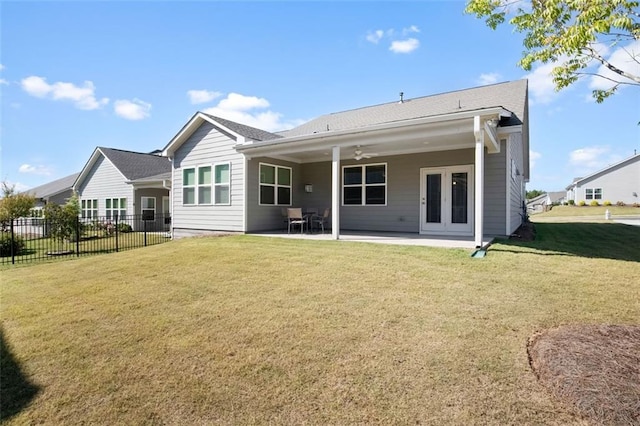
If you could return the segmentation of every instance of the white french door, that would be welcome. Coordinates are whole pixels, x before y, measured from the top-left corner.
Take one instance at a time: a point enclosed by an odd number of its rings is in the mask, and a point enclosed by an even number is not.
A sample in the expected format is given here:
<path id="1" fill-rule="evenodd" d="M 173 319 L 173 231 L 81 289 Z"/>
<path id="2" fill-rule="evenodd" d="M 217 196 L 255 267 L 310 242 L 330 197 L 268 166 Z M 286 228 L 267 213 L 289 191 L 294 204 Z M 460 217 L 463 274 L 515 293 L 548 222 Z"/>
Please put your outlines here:
<path id="1" fill-rule="evenodd" d="M 420 233 L 429 234 L 440 234 L 473 235 L 474 204 L 473 199 L 474 190 L 473 179 L 473 165 L 459 166 L 433 168 L 422 168 L 420 175 Z"/>

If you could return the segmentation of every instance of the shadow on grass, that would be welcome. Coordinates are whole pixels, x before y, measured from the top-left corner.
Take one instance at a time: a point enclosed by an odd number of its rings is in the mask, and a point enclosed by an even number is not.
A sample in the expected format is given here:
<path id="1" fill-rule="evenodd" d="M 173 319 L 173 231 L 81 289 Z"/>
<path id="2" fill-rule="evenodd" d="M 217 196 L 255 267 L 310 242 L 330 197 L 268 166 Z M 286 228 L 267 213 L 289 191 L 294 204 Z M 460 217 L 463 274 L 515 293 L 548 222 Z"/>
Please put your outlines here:
<path id="1" fill-rule="evenodd" d="M 20 366 L 14 357 L 4 335 L 2 328 L 0 328 L 0 399 L 2 402 L 0 405 L 0 422 L 3 422 L 17 414 L 27 406 L 39 392 L 39 387 L 31 383 L 22 371 Z"/>
<path id="2" fill-rule="evenodd" d="M 496 252 L 504 251 L 521 253 L 520 251 L 508 250 L 509 246 L 525 247 L 547 252 L 543 255 L 555 255 L 576 256 L 592 258 L 601 258 L 640 262 L 640 227 L 615 223 L 535 223 L 536 237 L 534 241 L 524 241 L 512 239 L 500 241 L 489 249 Z"/>

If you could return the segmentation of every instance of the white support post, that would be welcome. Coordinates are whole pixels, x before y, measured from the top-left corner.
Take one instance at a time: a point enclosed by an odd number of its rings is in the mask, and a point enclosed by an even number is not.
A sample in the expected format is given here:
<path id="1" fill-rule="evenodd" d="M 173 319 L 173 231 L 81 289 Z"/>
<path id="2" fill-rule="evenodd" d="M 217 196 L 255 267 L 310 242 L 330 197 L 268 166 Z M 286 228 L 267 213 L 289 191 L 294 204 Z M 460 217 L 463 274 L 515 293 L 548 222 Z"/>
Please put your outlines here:
<path id="1" fill-rule="evenodd" d="M 332 205 L 331 209 L 332 227 L 332 238 L 338 241 L 340 232 L 340 189 L 340 147 L 335 145 L 332 149 Z"/>
<path id="2" fill-rule="evenodd" d="M 481 126 L 480 120 L 480 116 L 474 116 L 474 123 L 475 147 L 475 200 L 474 211 L 475 215 L 474 224 L 475 229 L 474 234 L 475 247 L 481 247 L 483 244 L 483 224 L 484 214 L 483 210 L 484 202 L 484 131 Z"/>

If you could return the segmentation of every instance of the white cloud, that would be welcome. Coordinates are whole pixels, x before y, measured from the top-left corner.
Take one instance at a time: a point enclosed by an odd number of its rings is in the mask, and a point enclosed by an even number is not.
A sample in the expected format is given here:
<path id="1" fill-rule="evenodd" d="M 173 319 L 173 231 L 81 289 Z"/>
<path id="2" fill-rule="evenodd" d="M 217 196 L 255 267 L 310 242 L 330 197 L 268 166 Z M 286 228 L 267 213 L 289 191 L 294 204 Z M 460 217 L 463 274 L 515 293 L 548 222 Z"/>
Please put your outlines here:
<path id="1" fill-rule="evenodd" d="M 622 156 L 612 153 L 610 146 L 592 146 L 575 150 L 570 153 L 569 163 L 584 175 L 599 170 L 622 160 Z"/>
<path id="2" fill-rule="evenodd" d="M 6 67 L 2 64 L 0 64 L 0 71 L 4 70 L 5 68 Z"/>
<path id="3" fill-rule="evenodd" d="M 375 30 L 377 31 L 369 32 L 366 37 L 366 40 L 374 44 L 376 44 L 382 39 L 384 35 L 384 31 L 382 30 Z"/>
<path id="4" fill-rule="evenodd" d="M 525 76 L 529 82 L 528 86 L 531 97 L 531 103 L 540 104 L 547 104 L 553 101 L 558 95 L 553 81 L 553 77 L 551 73 L 554 67 L 556 67 L 556 63 L 546 63 L 538 66 L 534 68 L 533 72 Z"/>
<path id="5" fill-rule="evenodd" d="M 485 74 L 481 74 L 477 81 L 479 85 L 488 85 L 497 83 L 502 77 L 499 73 L 483 73 Z"/>
<path id="6" fill-rule="evenodd" d="M 418 27 L 414 25 L 411 25 L 411 26 L 402 30 L 402 34 L 405 35 L 412 33 L 420 33 L 420 31 Z"/>
<path id="7" fill-rule="evenodd" d="M 603 48 L 598 49 L 600 54 L 613 65 L 620 69 L 636 76 L 640 75 L 640 40 L 637 40 L 625 46 L 621 46 L 612 51 L 606 46 L 600 45 Z M 590 77 L 589 88 L 593 90 L 606 90 L 612 87 L 615 83 L 607 79 L 608 78 L 618 81 L 629 82 L 633 81 L 613 72 L 603 65 L 600 65 L 595 73 L 604 77 L 594 76 Z"/>
<path id="8" fill-rule="evenodd" d="M 115 101 L 114 106 L 114 110 L 117 115 L 123 118 L 130 120 L 141 120 L 146 118 L 150 116 L 151 104 L 150 104 L 138 99 L 131 100 L 119 100 Z"/>
<path id="9" fill-rule="evenodd" d="M 389 49 L 390 50 L 395 53 L 410 53 L 417 49 L 420 44 L 419 40 L 412 38 L 406 39 L 408 40 L 393 41 Z"/>
<path id="10" fill-rule="evenodd" d="M 12 187 L 17 192 L 23 192 L 31 188 L 29 185 L 18 182 L 6 181 L 7 185 L 11 188 Z"/>
<path id="11" fill-rule="evenodd" d="M 188 90 L 187 94 L 192 104 L 197 104 L 206 103 L 211 101 L 223 95 L 221 93 L 216 91 L 198 90 Z"/>
<path id="12" fill-rule="evenodd" d="M 530 150 L 529 155 L 530 164 L 530 168 L 533 169 L 535 166 L 537 160 L 539 160 L 542 156 L 543 155 L 539 153 L 532 150 Z"/>
<path id="13" fill-rule="evenodd" d="M 39 175 L 45 176 L 49 176 L 53 173 L 50 167 L 39 165 L 36 166 L 28 164 L 22 164 L 19 168 L 19 172 L 21 173 Z"/>
<path id="14" fill-rule="evenodd" d="M 263 110 L 269 107 L 270 103 L 265 99 L 252 96 L 247 96 L 236 93 L 230 93 L 228 96 L 220 101 L 217 106 L 202 110 L 206 113 L 267 131 L 276 131 L 294 127 L 300 124 L 302 124 L 303 120 L 298 120 L 282 121 L 282 114 L 270 110 L 262 111 L 253 111 L 256 110 Z"/>
<path id="15" fill-rule="evenodd" d="M 8 85 L 9 83 L 4 79 L 0 78 L 0 84 L 4 85 Z"/>
<path id="16" fill-rule="evenodd" d="M 45 78 L 37 76 L 31 76 L 23 79 L 21 82 L 22 89 L 32 96 L 43 98 L 49 98 L 55 100 L 69 101 L 73 102 L 76 107 L 83 110 L 92 110 L 97 109 L 109 102 L 108 98 L 96 99 L 95 94 L 95 85 L 90 81 L 85 81 L 82 86 L 76 86 L 72 83 L 62 82 L 58 82 L 51 84 L 47 83 Z"/>

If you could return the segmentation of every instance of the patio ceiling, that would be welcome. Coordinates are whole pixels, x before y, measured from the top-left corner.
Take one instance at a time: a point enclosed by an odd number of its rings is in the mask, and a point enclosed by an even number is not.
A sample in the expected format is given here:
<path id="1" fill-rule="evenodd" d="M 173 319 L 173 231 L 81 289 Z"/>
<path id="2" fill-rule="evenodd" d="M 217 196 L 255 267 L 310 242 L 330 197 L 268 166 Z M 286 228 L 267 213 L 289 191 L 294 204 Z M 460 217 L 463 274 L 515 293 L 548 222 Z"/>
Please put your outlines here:
<path id="1" fill-rule="evenodd" d="M 430 117 L 339 131 L 330 131 L 264 142 L 255 142 L 237 145 L 236 149 L 249 157 L 268 156 L 298 163 L 332 161 L 332 147 L 337 146 L 341 147 L 341 160 L 353 159 L 356 148 L 366 153 L 375 153 L 377 157 L 435 151 L 454 150 L 475 147 L 474 124 L 474 115 L 468 112 L 464 114 Z M 481 118 L 483 123 L 499 118 L 509 112 L 501 109 L 482 111 Z M 485 143 L 489 150 L 495 152 L 495 131 L 490 135 L 491 129 L 484 125 L 487 134 Z"/>

